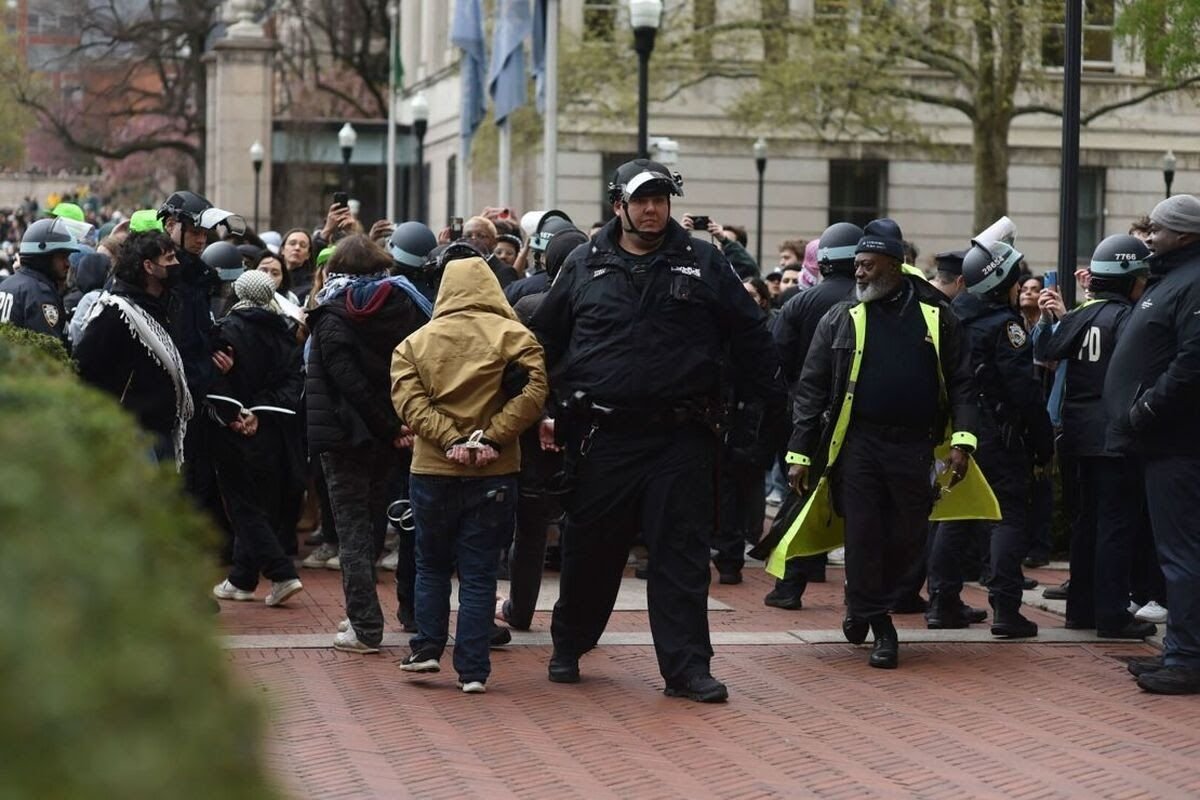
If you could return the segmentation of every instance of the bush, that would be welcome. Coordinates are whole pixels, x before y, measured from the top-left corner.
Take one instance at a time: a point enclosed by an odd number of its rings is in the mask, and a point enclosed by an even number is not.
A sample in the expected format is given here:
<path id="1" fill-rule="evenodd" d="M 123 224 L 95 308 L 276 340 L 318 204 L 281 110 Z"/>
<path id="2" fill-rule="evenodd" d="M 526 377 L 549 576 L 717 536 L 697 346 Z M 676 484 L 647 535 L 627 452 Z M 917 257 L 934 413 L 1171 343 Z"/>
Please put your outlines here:
<path id="1" fill-rule="evenodd" d="M 216 639 L 216 620 L 205 595 L 213 569 L 203 549 L 210 529 L 183 498 L 174 466 L 154 467 L 144 456 L 150 443 L 110 398 L 81 384 L 63 363 L 61 349 L 0 327 L 0 603 L 6 628 L 0 642 L 0 797 L 272 797 L 276 792 L 264 776 L 260 750 L 260 713 L 243 686 L 234 682 Z"/>

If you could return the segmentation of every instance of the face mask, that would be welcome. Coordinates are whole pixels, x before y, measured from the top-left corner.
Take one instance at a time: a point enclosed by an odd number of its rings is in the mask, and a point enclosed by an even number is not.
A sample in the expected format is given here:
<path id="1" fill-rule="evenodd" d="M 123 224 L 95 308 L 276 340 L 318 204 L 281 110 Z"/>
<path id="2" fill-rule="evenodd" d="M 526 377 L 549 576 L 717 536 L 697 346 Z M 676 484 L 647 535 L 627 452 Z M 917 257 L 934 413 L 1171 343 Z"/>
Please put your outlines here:
<path id="1" fill-rule="evenodd" d="M 168 289 L 174 288 L 179 285 L 182 278 L 182 265 L 173 265 L 165 268 L 165 275 L 162 281 L 163 285 Z"/>

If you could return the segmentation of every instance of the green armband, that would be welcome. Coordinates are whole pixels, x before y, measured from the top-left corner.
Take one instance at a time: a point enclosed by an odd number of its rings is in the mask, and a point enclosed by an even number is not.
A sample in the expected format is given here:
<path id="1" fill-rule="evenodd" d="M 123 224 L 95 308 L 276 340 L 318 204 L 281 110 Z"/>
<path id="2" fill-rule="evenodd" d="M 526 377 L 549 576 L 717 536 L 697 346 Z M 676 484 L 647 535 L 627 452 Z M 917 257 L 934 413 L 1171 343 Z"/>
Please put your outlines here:
<path id="1" fill-rule="evenodd" d="M 793 465 L 811 466 L 811 459 L 804 455 L 789 451 L 785 457 L 785 464 Z"/>
<path id="2" fill-rule="evenodd" d="M 952 434 L 951 439 L 951 446 L 961 448 L 972 453 L 977 447 L 977 439 L 975 435 L 971 433 L 963 431 L 957 431 Z"/>

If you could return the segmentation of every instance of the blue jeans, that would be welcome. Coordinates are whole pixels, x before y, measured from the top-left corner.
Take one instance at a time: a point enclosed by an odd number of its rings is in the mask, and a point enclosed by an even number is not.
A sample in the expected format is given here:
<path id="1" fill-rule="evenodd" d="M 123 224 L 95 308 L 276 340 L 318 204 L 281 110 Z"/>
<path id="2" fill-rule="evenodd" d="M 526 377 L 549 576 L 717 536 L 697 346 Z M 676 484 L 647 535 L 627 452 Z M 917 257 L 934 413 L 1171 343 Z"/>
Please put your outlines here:
<path id="1" fill-rule="evenodd" d="M 410 497 L 415 525 L 416 551 L 415 613 L 418 632 L 410 641 L 413 651 L 426 651 L 440 656 L 448 641 L 451 577 L 457 567 L 460 583 L 458 616 L 453 657 L 454 666 L 462 682 L 486 681 L 490 673 L 489 642 L 495 607 L 497 565 L 502 546 L 512 538 L 517 500 L 516 475 L 474 478 L 415 475 L 410 477 Z"/>

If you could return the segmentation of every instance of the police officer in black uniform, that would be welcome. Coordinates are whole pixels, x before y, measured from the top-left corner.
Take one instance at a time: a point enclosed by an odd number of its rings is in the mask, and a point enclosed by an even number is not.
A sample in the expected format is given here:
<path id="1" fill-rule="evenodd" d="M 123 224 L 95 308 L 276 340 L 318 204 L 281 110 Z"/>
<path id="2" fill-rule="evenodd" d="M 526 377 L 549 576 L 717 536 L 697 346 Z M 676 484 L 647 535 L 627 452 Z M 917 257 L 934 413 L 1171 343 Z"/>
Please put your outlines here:
<path id="1" fill-rule="evenodd" d="M 671 216 L 671 196 L 681 196 L 680 178 L 652 160 L 638 159 L 619 166 L 608 188 L 615 216 L 589 244 L 572 252 L 530 324 L 543 345 L 557 398 L 570 398 L 571 414 L 556 417 L 575 484 L 564 503 L 567 511 L 560 590 L 552 621 L 554 648 L 548 674 L 555 683 L 579 681 L 578 659 L 597 644 L 613 608 L 631 543 L 639 532 L 649 550 L 648 598 L 650 623 L 666 694 L 706 702 L 725 701 L 728 689 L 710 674 L 711 649 L 706 611 L 714 511 L 714 469 L 717 447 L 710 416 L 719 403 L 721 367 L 727 348 L 741 387 L 766 401 L 771 415 L 783 413 L 784 390 L 762 312 L 751 300 L 725 258 L 712 245 L 692 238 Z"/>
<path id="2" fill-rule="evenodd" d="M 827 228 L 819 238 L 817 258 L 822 280 L 811 288 L 791 297 L 784 305 L 774 321 L 772 331 L 785 380 L 792 397 L 818 323 L 828 310 L 842 301 L 853 298 L 855 291 L 854 268 L 855 250 L 864 233 L 860 227 L 848 222 L 839 222 Z M 765 605 L 785 609 L 799 609 L 808 581 L 824 574 L 826 555 L 793 558 L 787 562 L 784 575 L 764 598 Z M 765 542 L 767 553 L 772 543 Z"/>
<path id="3" fill-rule="evenodd" d="M 26 230 L 19 247 L 20 266 L 16 273 L 0 281 L 0 324 L 7 323 L 63 340 L 66 321 L 62 298 L 69 266 L 68 256 L 79 249 L 77 239 L 63 219 L 55 217 L 37 220 Z"/>
<path id="4" fill-rule="evenodd" d="M 1130 591 L 1130 569 L 1140 531 L 1146 526 L 1142 470 L 1136 459 L 1108 451 L 1105 441 L 1108 419 L 1103 400 L 1105 378 L 1112 354 L 1132 308 L 1145 290 L 1150 251 L 1138 238 L 1123 234 L 1106 237 L 1091 256 L 1089 289 L 1094 299 L 1069 312 L 1051 329 L 1052 315 L 1048 308 L 1056 297 L 1047 289 L 1042 296 L 1043 315 L 1034 332 L 1034 351 L 1039 360 L 1066 363 L 1062 407 L 1062 433 L 1058 443 L 1058 453 L 1078 463 L 1080 510 L 1072 529 L 1066 623 L 1070 628 L 1095 628 L 1106 638 L 1142 639 L 1157 632 L 1154 623 L 1136 621 L 1127 608 Z"/>
<path id="5" fill-rule="evenodd" d="M 1020 614 L 1024 578 L 1020 564 L 1028 550 L 1026 520 L 1032 469 L 1047 467 L 1053 455 L 1053 433 L 1042 390 L 1034 377 L 1032 345 L 1017 309 L 1022 254 L 1003 241 L 989 244 L 974 241 L 963 262 L 963 274 L 968 291 L 956 297 L 951 306 L 962 321 L 970 339 L 980 407 L 978 461 L 999 502 L 1002 519 L 996 523 L 956 522 L 939 524 L 931 554 L 929 571 L 930 605 L 926 618 L 929 628 L 962 628 L 970 624 L 960 597 L 963 579 L 963 552 L 971 537 L 977 535 L 981 526 L 990 532 L 990 563 L 989 598 L 993 613 L 992 635 L 1005 638 L 1037 636 L 1037 625 Z"/>

